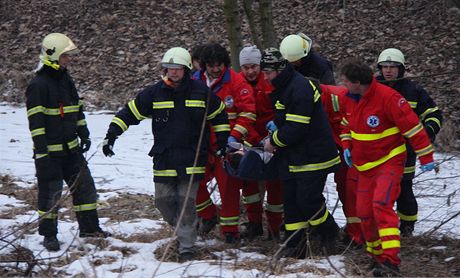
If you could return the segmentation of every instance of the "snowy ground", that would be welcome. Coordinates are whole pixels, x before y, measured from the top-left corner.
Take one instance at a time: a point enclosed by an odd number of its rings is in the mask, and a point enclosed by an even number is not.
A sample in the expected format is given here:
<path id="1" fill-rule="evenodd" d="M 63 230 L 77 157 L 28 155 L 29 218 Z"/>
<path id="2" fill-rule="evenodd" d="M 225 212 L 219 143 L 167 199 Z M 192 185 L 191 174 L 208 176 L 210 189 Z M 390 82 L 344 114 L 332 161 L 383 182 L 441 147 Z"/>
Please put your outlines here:
<path id="1" fill-rule="evenodd" d="M 183 264 L 166 262 L 160 263 L 154 256 L 155 250 L 170 239 L 165 238 L 151 243 L 126 242 L 113 238 L 108 239 L 110 245 L 117 248 L 100 248 L 92 243 L 73 239 L 78 232 L 78 228 L 75 222 L 62 219 L 59 225 L 60 232 L 58 236 L 62 250 L 83 250 L 79 259 L 70 260 L 69 264 L 56 268 L 61 270 L 62 275 L 70 277 L 83 273 L 90 276 L 107 277 L 152 277 L 155 271 L 158 277 L 201 276 L 214 277 L 267 277 L 266 273 L 256 269 L 249 270 L 233 269 L 231 264 L 234 259 L 223 254 L 214 254 L 222 259 L 226 266 L 211 260 Z M 133 126 L 115 142 L 114 150 L 116 155 L 110 158 L 104 157 L 101 150 L 101 143 L 113 115 L 106 110 L 93 113 L 86 113 L 93 145 L 88 153 L 87 159 L 98 189 L 109 190 L 100 195 L 101 202 L 120 193 L 142 194 L 155 195 L 152 180 L 152 163 L 147 154 L 152 144 L 152 137 L 150 131 L 150 123 L 147 119 L 138 126 Z M 460 158 L 449 154 L 436 154 L 436 161 L 441 163 L 439 173 L 423 173 L 417 177 L 414 189 L 419 201 L 419 221 L 416 227 L 417 234 L 435 230 L 435 235 L 448 235 L 456 238 L 460 238 L 460 217 L 456 217 L 438 228 L 439 225 L 460 211 Z M 0 103 L 0 175 L 9 175 L 20 178 L 23 182 L 19 182 L 18 186 L 25 188 L 33 187 L 35 181 L 32 154 L 32 143 L 28 126 L 25 108 L 16 108 Z M 145 219 L 136 219 L 114 224 L 107 219 L 101 218 L 102 227 L 116 235 L 127 235 L 158 230 L 163 226 L 164 222 Z M 0 256 L 7 254 L 12 250 L 3 242 L 13 239 L 14 235 L 4 238 L 15 227 L 20 226 L 37 218 L 36 211 L 29 211 L 12 219 L 0 219 L 1 233 Z M 28 234 L 14 243 L 20 244 L 31 250 L 37 258 L 56 257 L 42 262 L 43 266 L 56 260 L 60 252 L 49 253 L 41 245 L 42 238 L 36 233 Z M 0 213 L 24 205 L 20 200 L 0 194 Z M 291 265 L 297 269 L 310 265 L 336 273 L 325 259 L 323 260 L 301 260 L 297 265 Z M 331 176 L 329 177 L 325 194 L 331 208 L 335 205 L 337 197 Z M 269 261 L 267 256 L 242 250 L 226 250 L 236 252 L 239 261 L 248 257 Z M 343 256 L 331 256 L 331 262 L 344 274 Z M 340 207 L 335 210 L 334 216 L 341 226 L 345 223 Z M 281 277 L 297 277 L 297 275 L 312 277 L 320 274 L 298 272 L 287 274 Z M 124 247 L 135 249 L 137 253 L 127 256 L 120 251 Z M 213 240 L 209 241 L 199 240 L 198 245 L 203 246 L 215 244 Z M 97 259 L 105 261 L 101 264 L 93 264 Z M 124 271 L 121 275 L 120 268 Z"/>

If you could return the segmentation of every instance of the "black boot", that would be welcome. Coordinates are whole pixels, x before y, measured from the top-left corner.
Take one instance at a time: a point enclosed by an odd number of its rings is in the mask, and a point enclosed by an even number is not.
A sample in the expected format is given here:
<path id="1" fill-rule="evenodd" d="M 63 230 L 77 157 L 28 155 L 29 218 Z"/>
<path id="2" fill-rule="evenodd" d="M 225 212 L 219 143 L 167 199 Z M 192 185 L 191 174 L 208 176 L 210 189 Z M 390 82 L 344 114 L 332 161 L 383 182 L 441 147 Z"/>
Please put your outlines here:
<path id="1" fill-rule="evenodd" d="M 263 228 L 261 223 L 248 222 L 246 226 L 246 232 L 240 236 L 243 238 L 247 238 L 250 242 L 251 241 L 257 237 L 263 235 Z"/>
<path id="2" fill-rule="evenodd" d="M 414 229 L 415 221 L 407 221 L 401 220 L 400 223 L 400 229 L 401 237 L 411 237 L 413 234 Z"/>
<path id="3" fill-rule="evenodd" d="M 77 219 L 79 224 L 80 232 L 79 236 L 82 238 L 87 237 L 94 237 L 105 238 L 111 236 L 111 234 L 102 230 L 99 225 L 98 215 L 96 210 L 88 210 L 90 211 L 86 211 L 76 212 Z"/>
<path id="4" fill-rule="evenodd" d="M 373 272 L 373 276 L 376 277 L 401 277 L 401 274 L 399 269 L 398 266 L 392 264 L 388 261 L 386 261 L 382 264 L 378 264 L 374 269 Z"/>
<path id="5" fill-rule="evenodd" d="M 239 239 L 237 234 L 236 233 L 228 232 L 226 233 L 224 233 L 225 241 L 225 243 L 230 244 L 237 244 Z"/>
<path id="6" fill-rule="evenodd" d="M 44 237 L 43 246 L 49 251 L 58 251 L 60 250 L 60 246 L 59 242 L 56 237 L 55 235 L 53 236 L 46 236 Z"/>
<path id="7" fill-rule="evenodd" d="M 201 218 L 198 229 L 198 233 L 203 235 L 204 234 L 208 234 L 211 230 L 215 229 L 214 228 L 218 223 L 217 216 L 212 217 L 214 218 L 208 219 Z"/>

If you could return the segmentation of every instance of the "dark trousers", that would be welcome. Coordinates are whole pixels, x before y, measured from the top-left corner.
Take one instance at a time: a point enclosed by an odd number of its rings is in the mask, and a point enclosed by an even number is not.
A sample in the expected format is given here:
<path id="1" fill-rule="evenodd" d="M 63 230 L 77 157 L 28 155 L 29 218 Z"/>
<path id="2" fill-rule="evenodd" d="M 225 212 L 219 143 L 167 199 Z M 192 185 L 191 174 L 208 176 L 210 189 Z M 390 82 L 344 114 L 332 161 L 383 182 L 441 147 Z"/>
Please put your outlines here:
<path id="1" fill-rule="evenodd" d="M 46 236 L 56 235 L 58 231 L 57 227 L 58 219 L 57 214 L 59 207 L 57 204 L 61 198 L 63 187 L 63 179 L 69 187 L 71 191 L 74 206 L 85 205 L 95 205 L 97 200 L 97 195 L 93 179 L 85 159 L 81 153 L 74 153 L 61 157 L 50 157 L 50 167 L 46 169 L 37 169 L 37 171 L 53 171 L 52 175 L 43 175 L 48 177 L 52 176 L 56 178 L 46 180 L 38 179 L 38 207 L 39 213 L 50 212 L 44 215 L 39 224 L 39 234 Z M 81 231 L 88 232 L 94 232 L 100 229 L 99 226 L 97 213 L 95 209 L 89 209 L 77 212 L 77 217 Z"/>
<path id="2" fill-rule="evenodd" d="M 311 227 L 317 230 L 316 232 L 320 235 L 322 240 L 335 237 L 338 227 L 333 218 L 327 211 L 323 194 L 324 187 L 327 179 L 327 174 L 308 177 L 283 180 L 283 185 L 284 207 L 286 232 L 285 237 L 287 238 L 295 233 L 291 240 L 287 244 L 288 247 L 295 247 L 304 239 L 306 227 Z M 301 227 L 305 224 L 304 228 Z"/>

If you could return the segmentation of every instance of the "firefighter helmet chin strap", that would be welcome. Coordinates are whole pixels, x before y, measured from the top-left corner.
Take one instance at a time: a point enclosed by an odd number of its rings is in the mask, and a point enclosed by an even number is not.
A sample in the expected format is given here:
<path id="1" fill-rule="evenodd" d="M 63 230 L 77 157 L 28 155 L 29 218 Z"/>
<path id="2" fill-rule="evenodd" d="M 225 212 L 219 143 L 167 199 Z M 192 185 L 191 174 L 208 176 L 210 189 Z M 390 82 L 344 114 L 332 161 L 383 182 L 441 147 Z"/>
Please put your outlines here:
<path id="1" fill-rule="evenodd" d="M 42 62 L 43 64 L 53 68 L 53 69 L 58 70 L 60 69 L 60 65 L 56 62 L 47 60 L 42 60 Z"/>

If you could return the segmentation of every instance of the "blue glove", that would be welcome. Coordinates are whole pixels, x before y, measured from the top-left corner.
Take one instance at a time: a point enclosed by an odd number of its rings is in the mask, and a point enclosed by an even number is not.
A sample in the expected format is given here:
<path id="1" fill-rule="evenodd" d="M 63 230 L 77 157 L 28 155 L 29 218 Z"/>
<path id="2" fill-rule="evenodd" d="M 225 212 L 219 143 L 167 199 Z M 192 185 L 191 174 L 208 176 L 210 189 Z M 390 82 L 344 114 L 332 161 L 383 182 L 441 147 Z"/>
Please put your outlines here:
<path id="1" fill-rule="evenodd" d="M 344 150 L 343 153 L 344 158 L 347 165 L 347 166 L 351 168 L 353 164 L 352 163 L 351 153 L 349 149 L 348 148 Z"/>
<path id="2" fill-rule="evenodd" d="M 273 134 L 277 129 L 277 127 L 273 121 L 269 121 L 266 125 L 266 128 L 270 134 Z"/>
<path id="3" fill-rule="evenodd" d="M 235 137 L 231 136 L 229 136 L 227 140 L 227 144 L 235 142 L 239 142 L 238 141 Z"/>
<path id="4" fill-rule="evenodd" d="M 420 166 L 420 167 L 423 173 L 424 172 L 431 171 L 435 169 L 435 164 L 434 162 L 430 162 L 428 163 Z"/>

